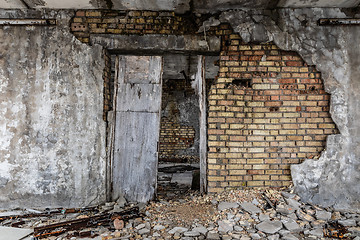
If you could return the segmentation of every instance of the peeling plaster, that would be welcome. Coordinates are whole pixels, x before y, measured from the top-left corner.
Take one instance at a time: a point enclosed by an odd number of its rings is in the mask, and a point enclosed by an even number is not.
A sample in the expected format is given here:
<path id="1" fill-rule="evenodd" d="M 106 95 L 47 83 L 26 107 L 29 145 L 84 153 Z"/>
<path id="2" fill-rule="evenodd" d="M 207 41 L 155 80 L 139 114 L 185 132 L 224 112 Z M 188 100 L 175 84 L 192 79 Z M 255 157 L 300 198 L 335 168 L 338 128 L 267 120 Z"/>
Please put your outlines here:
<path id="1" fill-rule="evenodd" d="M 340 135 L 333 135 L 328 137 L 326 149 L 318 160 L 307 160 L 303 163 L 291 166 L 292 178 L 297 192 L 301 197 L 303 201 L 343 209 L 349 208 L 360 209 L 360 171 L 360 155 L 358 147 L 360 137 L 358 120 L 360 111 L 358 101 L 360 86 L 358 79 L 360 73 L 358 48 L 354 48 L 354 41 L 359 40 L 360 29 L 356 27 L 332 26 L 318 26 L 316 21 L 320 18 L 342 18 L 347 16 L 339 9 L 283 9 L 271 12 L 258 10 L 238 11 L 226 11 L 219 16 L 221 21 L 229 22 L 235 31 L 239 33 L 245 42 L 273 42 L 283 50 L 290 50 L 298 52 L 309 65 L 315 65 L 322 74 L 326 91 L 331 94 L 331 105 L 330 112 L 333 119 L 340 131 Z"/>
<path id="2" fill-rule="evenodd" d="M 0 178 L 0 208 L 29 207 L 80 207 L 105 201 L 105 124 L 102 119 L 103 105 L 103 81 L 102 77 L 104 66 L 102 47 L 95 45 L 91 47 L 81 43 L 70 33 L 68 23 L 73 15 L 73 11 L 0 11 L 0 17 L 14 16 L 21 17 L 40 15 L 45 18 L 58 18 L 58 27 L 28 27 L 24 26 L 8 27 L 0 27 L 0 36 L 3 40 L 0 44 Z"/>

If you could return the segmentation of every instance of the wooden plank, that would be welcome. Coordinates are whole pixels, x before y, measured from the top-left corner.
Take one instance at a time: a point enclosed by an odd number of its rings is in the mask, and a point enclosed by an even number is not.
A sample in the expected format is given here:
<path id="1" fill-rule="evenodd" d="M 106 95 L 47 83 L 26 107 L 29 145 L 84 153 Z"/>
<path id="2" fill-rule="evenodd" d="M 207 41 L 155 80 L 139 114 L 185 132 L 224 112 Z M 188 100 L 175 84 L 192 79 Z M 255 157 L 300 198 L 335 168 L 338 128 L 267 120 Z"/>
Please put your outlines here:
<path id="1" fill-rule="evenodd" d="M 114 174 L 114 178 L 113 180 L 116 185 L 113 190 L 113 196 L 115 200 L 123 194 L 128 201 L 146 202 L 154 196 L 156 186 L 157 164 L 157 153 L 158 131 L 153 131 L 158 125 L 160 118 L 158 114 L 141 112 L 118 112 L 116 122 L 117 129 L 115 137 L 115 150 L 114 155 L 115 159 L 113 168 Z"/>
<path id="2" fill-rule="evenodd" d="M 116 116 L 115 129 L 114 152 L 112 178 L 112 197 L 114 201 L 121 196 L 125 196 L 128 201 L 146 202 L 152 199 L 156 191 L 157 177 L 157 165 L 158 157 L 157 148 L 159 137 L 161 102 L 161 86 L 162 58 L 158 56 L 119 56 L 119 70 L 117 75 L 116 104 Z"/>
<path id="3" fill-rule="evenodd" d="M 114 144 L 115 136 L 114 138 L 115 130 L 115 112 L 113 111 L 109 111 L 107 117 L 108 121 L 107 134 L 107 150 L 106 171 L 106 199 L 107 201 L 111 201 L 112 193 L 112 169 L 114 153 Z"/>
<path id="4" fill-rule="evenodd" d="M 118 105 L 117 111 L 129 111 L 152 112 L 159 112 L 158 106 L 153 103 L 158 101 L 158 96 L 161 96 L 161 85 L 157 84 L 120 84 L 118 88 L 117 107 Z"/>
<path id="5" fill-rule="evenodd" d="M 120 59 L 121 64 L 120 65 L 120 72 L 119 76 L 122 80 L 118 82 L 131 83 L 135 83 L 144 84 L 148 83 L 159 84 L 161 79 L 161 72 L 158 70 L 162 68 L 162 58 L 158 56 L 121 56 Z"/>
<path id="6" fill-rule="evenodd" d="M 200 117 L 199 115 L 200 127 L 200 141 L 199 145 L 200 165 L 200 189 L 201 193 L 205 193 L 207 190 L 207 182 L 206 178 L 207 174 L 207 122 L 206 91 L 205 72 L 204 68 L 205 62 L 203 56 L 198 56 L 197 63 L 197 71 L 195 81 L 195 88 L 197 92 L 199 99 Z"/>

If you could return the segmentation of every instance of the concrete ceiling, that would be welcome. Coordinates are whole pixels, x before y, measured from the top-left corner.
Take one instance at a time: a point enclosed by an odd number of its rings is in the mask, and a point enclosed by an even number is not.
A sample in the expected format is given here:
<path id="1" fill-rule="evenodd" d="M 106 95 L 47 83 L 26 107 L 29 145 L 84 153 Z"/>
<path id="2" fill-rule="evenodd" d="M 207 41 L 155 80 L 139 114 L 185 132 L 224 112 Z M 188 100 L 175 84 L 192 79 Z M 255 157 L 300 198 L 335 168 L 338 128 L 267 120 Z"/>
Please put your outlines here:
<path id="1" fill-rule="evenodd" d="M 190 10 L 190 6 L 193 5 L 194 11 L 202 13 L 207 12 L 213 12 L 221 10 L 248 8 L 259 8 L 263 9 L 281 7 L 297 8 L 308 7 L 331 7 L 350 8 L 359 6 L 360 0 L 255 0 L 193 0 L 193 4 L 190 0 L 60 0 L 0 0 L 0 8 L 5 9 L 21 9 L 28 8 L 37 9 L 41 8 L 60 9 L 107 9 L 111 8 L 117 10 L 167 10 L 182 13 Z"/>

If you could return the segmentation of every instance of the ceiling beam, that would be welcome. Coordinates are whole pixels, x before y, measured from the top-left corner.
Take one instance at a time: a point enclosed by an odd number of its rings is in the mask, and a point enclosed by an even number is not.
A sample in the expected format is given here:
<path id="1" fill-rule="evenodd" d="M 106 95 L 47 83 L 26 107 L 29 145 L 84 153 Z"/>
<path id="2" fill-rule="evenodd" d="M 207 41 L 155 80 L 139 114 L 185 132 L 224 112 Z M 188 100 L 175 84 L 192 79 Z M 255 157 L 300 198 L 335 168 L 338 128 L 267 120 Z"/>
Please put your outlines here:
<path id="1" fill-rule="evenodd" d="M 41 25 L 43 26 L 56 25 L 56 22 L 57 23 L 55 19 L 0 19 L 0 25 L 17 25 L 21 26 L 26 25 Z"/>

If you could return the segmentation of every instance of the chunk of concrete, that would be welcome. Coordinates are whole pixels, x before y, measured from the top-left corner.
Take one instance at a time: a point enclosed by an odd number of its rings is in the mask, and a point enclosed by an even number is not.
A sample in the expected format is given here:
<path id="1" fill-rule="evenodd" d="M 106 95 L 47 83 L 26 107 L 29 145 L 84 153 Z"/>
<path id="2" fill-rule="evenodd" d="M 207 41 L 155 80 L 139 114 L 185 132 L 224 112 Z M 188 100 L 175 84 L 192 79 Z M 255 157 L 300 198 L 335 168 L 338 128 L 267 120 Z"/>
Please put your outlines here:
<path id="1" fill-rule="evenodd" d="M 233 225 L 230 221 L 226 220 L 222 220 L 224 221 L 218 221 L 218 226 L 219 224 L 218 231 L 221 232 L 228 232 L 233 231 Z"/>
<path id="2" fill-rule="evenodd" d="M 188 228 L 180 227 L 175 227 L 169 231 L 168 232 L 169 234 L 182 233 L 188 231 Z"/>
<path id="3" fill-rule="evenodd" d="M 264 221 L 257 225 L 256 226 L 256 227 L 258 230 L 268 234 L 273 234 L 277 232 L 281 229 L 282 229 L 283 225 L 280 221 Z"/>
<path id="4" fill-rule="evenodd" d="M 31 229 L 16 228 L 10 227 L 6 227 L 0 226 L 0 240 L 16 240 L 24 238 L 29 235 L 33 233 L 33 230 Z"/>
<path id="5" fill-rule="evenodd" d="M 242 202 L 244 203 L 240 203 L 240 206 L 246 211 L 252 214 L 260 213 L 262 212 L 260 208 L 259 208 L 253 204 L 248 202 Z"/>
<path id="6" fill-rule="evenodd" d="M 291 219 L 286 219 L 288 220 L 282 220 L 283 225 L 284 223 L 285 228 L 291 232 L 297 232 L 301 230 L 301 229 L 299 225 L 295 220 Z"/>
<path id="7" fill-rule="evenodd" d="M 238 208 L 239 204 L 238 206 L 238 203 L 234 202 L 221 202 L 220 204 L 219 202 L 218 209 L 220 211 L 222 211 L 226 209 L 233 208 Z"/>
<path id="8" fill-rule="evenodd" d="M 317 210 L 316 213 L 316 218 L 319 220 L 327 220 L 331 219 L 331 214 L 332 216 L 331 212 L 323 211 L 321 211 Z"/>

